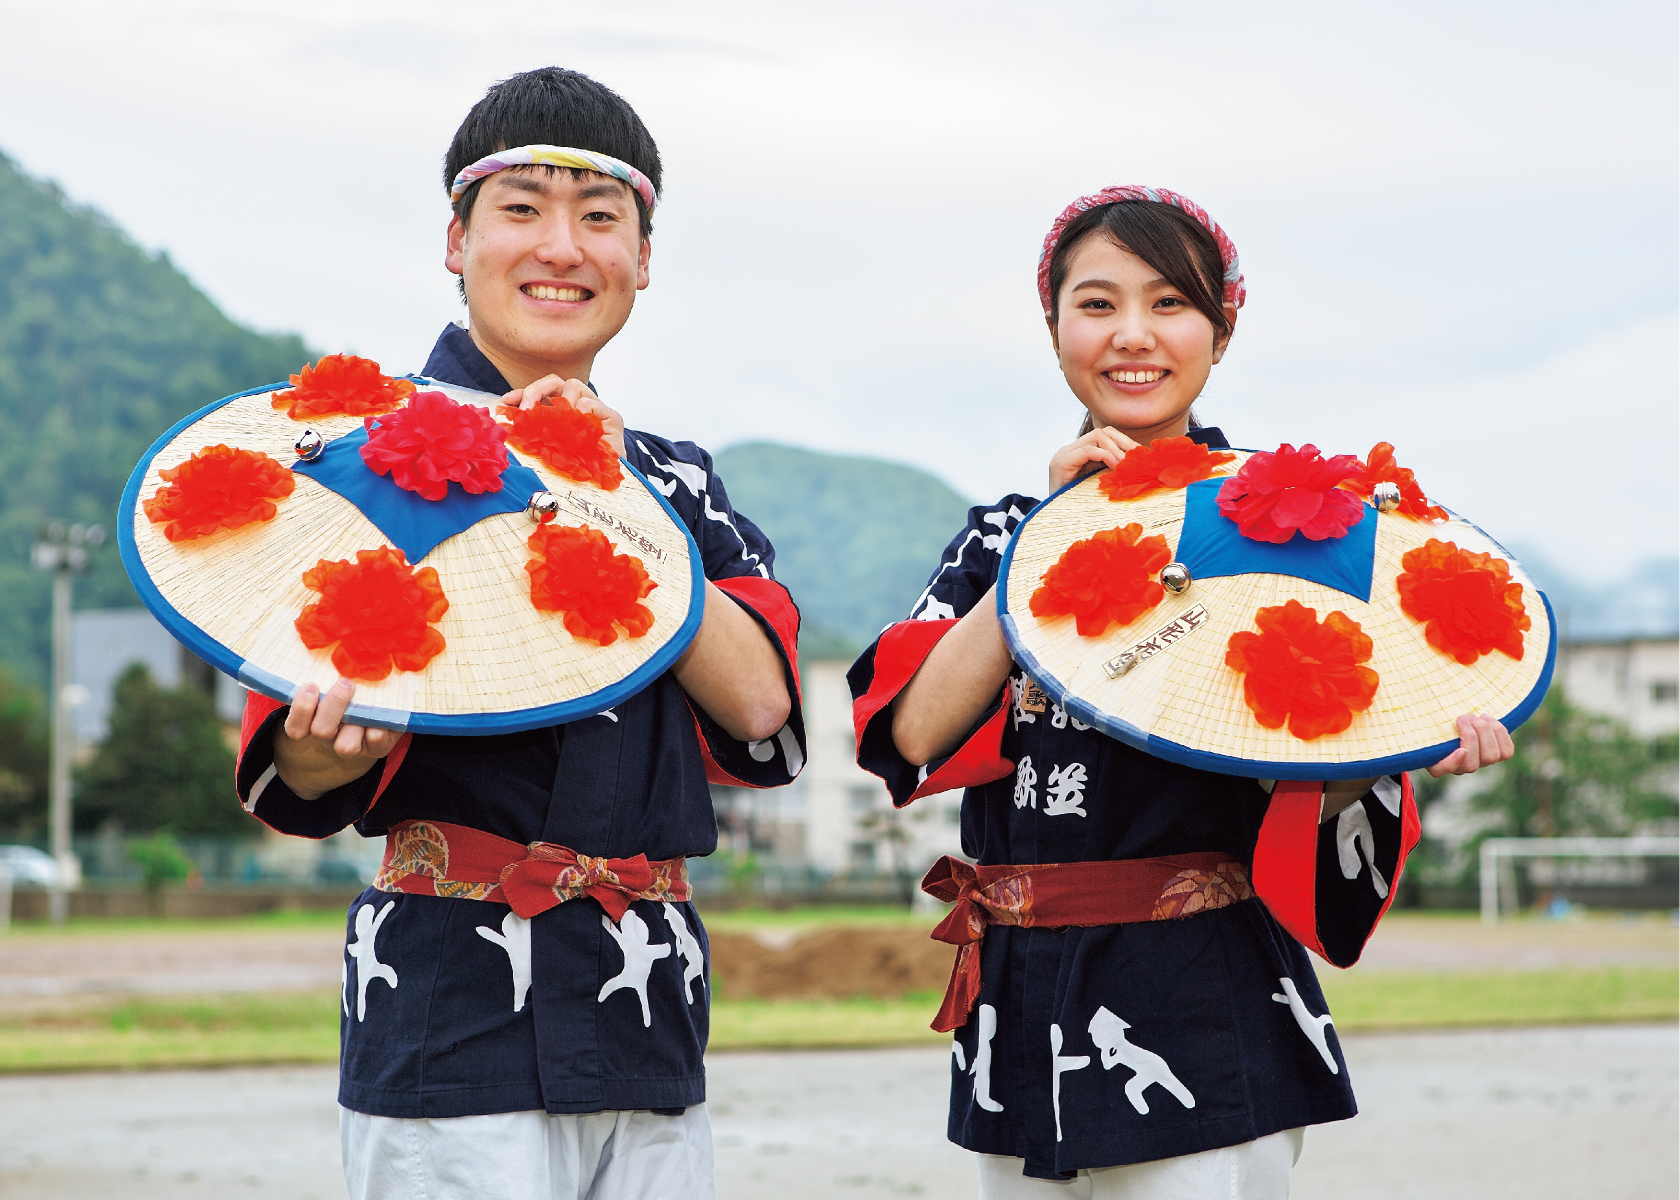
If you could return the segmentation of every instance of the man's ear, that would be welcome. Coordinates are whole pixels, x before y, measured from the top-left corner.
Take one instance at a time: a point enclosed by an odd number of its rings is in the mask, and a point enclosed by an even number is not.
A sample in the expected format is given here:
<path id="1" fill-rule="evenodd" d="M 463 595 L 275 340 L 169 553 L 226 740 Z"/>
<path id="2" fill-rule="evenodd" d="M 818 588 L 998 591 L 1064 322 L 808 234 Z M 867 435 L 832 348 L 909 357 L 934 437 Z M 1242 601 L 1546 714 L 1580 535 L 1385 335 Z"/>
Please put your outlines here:
<path id="1" fill-rule="evenodd" d="M 1236 305 L 1229 303 L 1222 305 L 1228 325 L 1227 331 L 1220 335 L 1216 335 L 1211 360 L 1213 364 L 1219 363 L 1227 349 L 1237 321 L 1238 311 Z"/>
<path id="2" fill-rule="evenodd" d="M 451 217 L 446 234 L 446 248 L 445 265 L 447 270 L 458 275 L 464 275 L 464 248 L 465 226 L 459 215 L 455 214 Z"/>
<path id="3" fill-rule="evenodd" d="M 640 243 L 636 289 L 643 290 L 649 285 L 649 263 L 651 252 L 651 239 L 643 237 Z"/>

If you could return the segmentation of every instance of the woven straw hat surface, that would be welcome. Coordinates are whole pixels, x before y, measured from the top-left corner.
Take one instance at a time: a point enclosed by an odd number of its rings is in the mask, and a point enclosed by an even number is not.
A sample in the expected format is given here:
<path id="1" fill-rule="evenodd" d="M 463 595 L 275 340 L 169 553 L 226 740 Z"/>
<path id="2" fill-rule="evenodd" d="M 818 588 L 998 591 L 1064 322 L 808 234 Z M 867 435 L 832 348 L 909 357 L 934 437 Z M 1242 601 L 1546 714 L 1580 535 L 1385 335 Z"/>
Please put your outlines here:
<path id="1" fill-rule="evenodd" d="M 559 613 L 537 611 L 530 602 L 527 540 L 536 526 L 524 511 L 488 517 L 438 544 L 418 565 L 436 568 L 449 609 L 435 625 L 448 644 L 421 672 L 394 671 L 381 682 L 358 682 L 354 706 L 449 718 L 504 714 L 583 700 L 627 679 L 682 635 L 695 603 L 691 541 L 651 489 L 630 470 L 614 492 L 561 477 L 536 458 L 509 448 L 509 460 L 530 467 L 561 501 L 558 523 L 600 528 L 619 552 L 638 556 L 657 587 L 641 602 L 654 613 L 654 625 L 642 638 L 623 636 L 605 648 L 570 635 Z M 350 502 L 303 473 L 294 473 L 295 489 L 272 520 L 172 544 L 136 503 L 131 528 L 135 552 L 156 591 L 176 615 L 230 652 L 267 692 L 290 691 L 311 680 L 324 689 L 339 678 L 329 648 L 306 649 L 292 623 L 319 595 L 304 586 L 301 576 L 319 560 L 353 559 L 356 551 L 388 545 L 390 540 Z M 150 498 L 162 484 L 159 471 L 178 465 L 203 447 L 221 444 L 267 454 L 288 467 L 298 459 L 292 442 L 309 427 L 329 441 L 359 429 L 359 417 L 339 416 L 294 420 L 272 408 L 267 390 L 210 407 L 182 429 L 146 463 L 137 496 Z M 500 398 L 423 380 L 421 389 L 442 391 L 458 401 L 486 406 Z M 580 514 L 576 502 L 586 501 L 616 518 L 612 523 Z M 651 552 L 631 540 L 628 530 L 654 544 Z"/>
<path id="2" fill-rule="evenodd" d="M 1074 541 L 1135 521 L 1146 535 L 1162 534 L 1176 554 L 1186 506 L 1186 490 L 1173 489 L 1118 503 L 1107 499 L 1092 475 L 1047 501 L 1018 528 L 1011 543 L 1001 607 L 1011 649 L 1044 691 L 1081 719 L 1163 756 L 1240 774 L 1245 761 L 1272 770 L 1285 763 L 1304 767 L 1301 779 L 1372 773 L 1336 769 L 1359 764 L 1415 757 L 1410 768 L 1436 761 L 1432 749 L 1457 740 L 1455 716 L 1475 710 L 1506 718 L 1529 704 L 1550 670 L 1551 618 L 1538 587 L 1504 550 L 1474 526 L 1455 516 L 1443 524 L 1378 513 L 1370 604 L 1330 586 L 1286 575 L 1257 573 L 1201 579 L 1130 624 L 1091 638 L 1079 636 L 1071 615 L 1039 619 L 1027 607 L 1045 572 Z M 1243 676 L 1224 664 L 1230 636 L 1253 628 L 1257 608 L 1282 604 L 1291 598 L 1315 610 L 1320 621 L 1339 610 L 1358 623 L 1375 644 L 1368 664 L 1381 678 L 1372 704 L 1344 732 L 1308 741 L 1261 726 L 1243 699 Z M 1466 667 L 1428 644 L 1423 625 L 1402 611 L 1394 580 L 1402 572 L 1401 557 L 1432 537 L 1509 561 L 1531 622 L 1520 661 L 1496 650 Z M 1199 603 L 1207 611 L 1207 622 L 1114 679 L 1103 666 Z M 1234 475 L 1251 452 L 1240 452 L 1215 476 Z M 1201 754 L 1242 761 L 1218 765 L 1200 760 Z"/>

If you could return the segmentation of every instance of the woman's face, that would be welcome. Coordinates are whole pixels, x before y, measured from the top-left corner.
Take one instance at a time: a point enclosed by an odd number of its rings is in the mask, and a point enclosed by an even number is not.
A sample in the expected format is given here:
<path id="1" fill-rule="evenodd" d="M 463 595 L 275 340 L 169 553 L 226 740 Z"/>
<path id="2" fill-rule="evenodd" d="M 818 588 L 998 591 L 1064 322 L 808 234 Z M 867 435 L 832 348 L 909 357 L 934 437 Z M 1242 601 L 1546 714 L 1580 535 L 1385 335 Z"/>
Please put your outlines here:
<path id="1" fill-rule="evenodd" d="M 1058 317 L 1050 328 L 1061 368 L 1071 389 L 1090 412 L 1096 427 L 1111 426 L 1143 445 L 1156 438 L 1182 435 L 1187 430 L 1190 408 L 1203 389 L 1212 365 L 1221 359 L 1229 335 L 1218 335 L 1207 317 L 1145 261 L 1098 232 L 1087 236 L 1071 255 L 1068 272 L 1058 298 Z M 1227 318 L 1234 324 L 1236 307 L 1226 305 Z"/>

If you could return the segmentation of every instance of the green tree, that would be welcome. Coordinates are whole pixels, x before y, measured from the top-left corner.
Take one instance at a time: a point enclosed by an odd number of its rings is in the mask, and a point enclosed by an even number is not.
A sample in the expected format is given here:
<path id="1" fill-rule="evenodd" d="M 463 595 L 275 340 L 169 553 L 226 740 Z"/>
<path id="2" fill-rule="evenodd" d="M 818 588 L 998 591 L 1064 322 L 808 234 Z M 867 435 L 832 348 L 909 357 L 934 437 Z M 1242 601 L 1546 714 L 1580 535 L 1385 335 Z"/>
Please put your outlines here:
<path id="1" fill-rule="evenodd" d="M 48 731 L 39 697 L 19 684 L 4 667 L 0 665 L 0 829 L 8 830 L 10 837 L 27 839 L 45 827 L 48 784 Z"/>
<path id="2" fill-rule="evenodd" d="M 165 829 L 178 834 L 256 834 L 256 824 L 241 810 L 234 792 L 234 756 L 226 744 L 209 695 L 188 685 L 169 690 L 158 685 L 142 663 L 128 667 L 116 684 L 107 736 L 90 762 L 77 773 L 76 825 L 90 830 L 111 817 L 131 831 L 150 832 Z"/>
<path id="3" fill-rule="evenodd" d="M 161 831 L 147 838 L 131 840 L 126 849 L 126 857 L 141 869 L 143 890 L 147 896 L 149 906 L 155 915 L 161 912 L 163 890 L 167 884 L 189 878 L 193 872 L 193 865 L 176 839 L 169 832 Z"/>
<path id="4" fill-rule="evenodd" d="M 1575 707 L 1555 685 L 1535 715 L 1512 734 L 1516 753 L 1511 760 L 1493 769 L 1489 784 L 1472 794 L 1471 809 L 1496 819 L 1472 843 L 1490 836 L 1621 836 L 1673 828 L 1677 812 L 1675 776 L 1680 739 L 1673 734 L 1644 740 L 1612 717 Z"/>

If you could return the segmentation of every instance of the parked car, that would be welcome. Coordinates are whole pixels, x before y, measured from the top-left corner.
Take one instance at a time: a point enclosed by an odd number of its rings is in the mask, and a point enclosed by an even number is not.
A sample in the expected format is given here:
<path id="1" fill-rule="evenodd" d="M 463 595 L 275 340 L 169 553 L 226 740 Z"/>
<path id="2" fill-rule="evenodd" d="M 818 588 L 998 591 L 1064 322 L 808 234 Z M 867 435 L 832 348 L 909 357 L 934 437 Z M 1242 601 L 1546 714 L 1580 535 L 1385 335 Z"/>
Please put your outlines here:
<path id="1" fill-rule="evenodd" d="M 0 845 L 0 867 L 9 871 L 15 885 L 51 887 L 58 879 L 58 866 L 54 859 L 46 853 L 33 847 L 20 845 Z"/>

